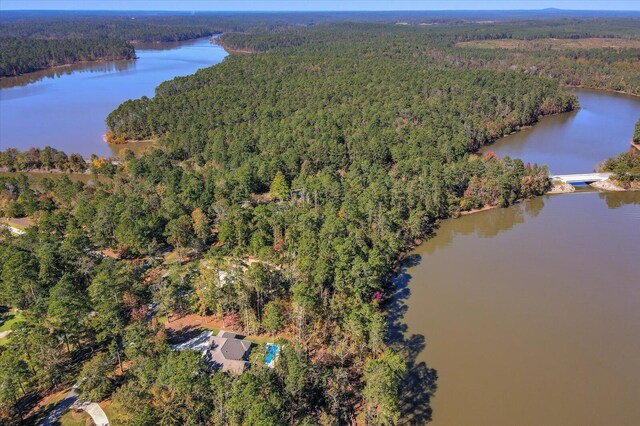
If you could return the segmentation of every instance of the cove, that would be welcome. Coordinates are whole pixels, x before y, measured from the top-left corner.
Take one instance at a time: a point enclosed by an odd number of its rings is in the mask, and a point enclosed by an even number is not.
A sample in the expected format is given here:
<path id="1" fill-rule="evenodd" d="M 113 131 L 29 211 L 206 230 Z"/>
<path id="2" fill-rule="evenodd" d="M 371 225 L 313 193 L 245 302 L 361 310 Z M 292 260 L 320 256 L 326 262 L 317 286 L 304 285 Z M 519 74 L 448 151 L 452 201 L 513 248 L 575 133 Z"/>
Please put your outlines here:
<path id="1" fill-rule="evenodd" d="M 86 157 L 93 153 L 100 155 L 116 155 L 124 146 L 111 146 L 102 141 L 106 130 L 104 118 L 123 101 L 144 96 L 153 96 L 155 88 L 161 83 L 174 77 L 192 74 L 201 68 L 219 63 L 227 56 L 226 50 L 206 38 L 177 43 L 161 43 L 136 46 L 137 60 L 87 63 L 35 72 L 16 77 L 0 79 L 0 151 L 11 147 L 24 150 L 34 147 L 52 146 L 67 153 L 79 153 Z"/>
<path id="2" fill-rule="evenodd" d="M 633 133 L 634 124 L 640 116 L 640 98 L 618 93 L 584 89 L 575 90 L 581 106 L 575 111 L 543 118 L 534 126 L 500 139 L 493 144 L 483 147 L 482 152 L 492 151 L 503 157 L 521 158 L 525 163 L 547 164 L 552 174 L 588 173 L 594 171 L 598 163 L 629 149 Z"/>
<path id="3" fill-rule="evenodd" d="M 412 362 L 407 395 L 415 400 L 429 401 L 431 411 L 415 413 L 409 402 L 406 420 L 410 424 L 461 425 L 640 425 L 640 306 L 640 192 L 609 193 L 580 191 L 571 194 L 540 197 L 505 209 L 496 209 L 442 222 L 432 238 L 416 249 L 397 279 L 399 289 L 392 316 L 396 338 L 404 344 Z M 576 92 L 582 107 L 578 112 L 545 118 L 534 127 L 501 140 L 486 148 L 502 156 L 511 155 L 531 162 L 549 163 L 551 172 L 573 173 L 592 170 L 595 164 L 628 148 L 634 124 L 640 114 L 640 99 L 616 94 L 581 90 Z"/>

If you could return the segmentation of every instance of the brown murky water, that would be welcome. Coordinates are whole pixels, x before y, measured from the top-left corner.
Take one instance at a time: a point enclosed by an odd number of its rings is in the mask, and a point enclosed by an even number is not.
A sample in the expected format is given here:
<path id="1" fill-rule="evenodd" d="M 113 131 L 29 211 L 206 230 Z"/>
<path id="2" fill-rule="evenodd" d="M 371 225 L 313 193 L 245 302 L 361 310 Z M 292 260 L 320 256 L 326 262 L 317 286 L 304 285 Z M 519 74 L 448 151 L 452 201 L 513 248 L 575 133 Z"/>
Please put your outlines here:
<path id="1" fill-rule="evenodd" d="M 539 198 L 507 209 L 497 209 L 443 222 L 435 237 L 415 250 L 413 266 L 407 268 L 404 275 L 409 288 L 397 302 L 407 308 L 400 319 L 407 327 L 404 333 L 407 342 L 413 342 L 417 374 L 426 370 L 421 363 L 437 371 L 436 389 L 431 401 L 432 412 L 414 421 L 418 424 L 426 423 L 430 416 L 436 425 L 640 425 L 640 193 L 602 193 L 587 191 Z M 601 126 L 610 117 L 609 140 L 616 140 L 607 156 L 628 149 L 627 133 L 632 130 L 635 119 L 616 127 L 621 108 L 630 105 L 640 109 L 640 99 L 595 93 L 591 100 L 606 98 L 608 109 L 602 110 L 579 94 L 584 110 L 567 117 L 554 117 L 543 130 L 579 120 L 586 128 L 568 144 L 582 143 L 593 148 L 593 158 L 573 159 L 566 164 L 569 173 L 587 163 L 595 164 L 603 151 L 598 141 L 601 130 L 590 128 L 591 124 Z M 534 128 L 528 131 L 528 140 L 519 139 L 517 149 L 526 155 L 542 149 Z M 558 137 L 548 148 L 563 151 L 564 138 Z M 508 138 L 493 146 L 494 151 L 507 145 Z M 597 120 L 592 117 L 594 107 L 601 112 Z M 583 120 L 579 115 L 585 113 L 592 118 Z M 427 380 L 422 377 L 418 382 L 423 387 Z"/>

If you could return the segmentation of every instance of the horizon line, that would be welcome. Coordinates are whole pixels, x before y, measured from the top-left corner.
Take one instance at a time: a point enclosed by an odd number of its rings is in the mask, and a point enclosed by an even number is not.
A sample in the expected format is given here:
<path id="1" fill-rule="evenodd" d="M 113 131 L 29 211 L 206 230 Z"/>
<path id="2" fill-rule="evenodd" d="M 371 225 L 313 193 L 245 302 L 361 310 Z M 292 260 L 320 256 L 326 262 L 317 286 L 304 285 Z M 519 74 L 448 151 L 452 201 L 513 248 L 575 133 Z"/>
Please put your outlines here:
<path id="1" fill-rule="evenodd" d="M 348 10 L 340 9 L 322 9 L 314 10 L 294 9 L 290 10 L 278 9 L 269 10 L 265 9 L 251 10 L 192 10 L 158 9 L 4 9 L 4 11 L 19 12 L 182 12 L 186 13 L 209 12 L 225 12 L 229 13 L 292 12 L 310 13 L 325 12 L 339 12 L 343 13 L 374 12 L 382 13 L 397 12 L 481 12 L 485 11 L 498 12 L 535 12 L 546 11 L 581 12 L 640 12 L 640 9 L 573 9 L 551 8 L 543 8 L 539 9 L 399 9 L 395 10 L 391 9 L 387 10 L 371 9 Z"/>

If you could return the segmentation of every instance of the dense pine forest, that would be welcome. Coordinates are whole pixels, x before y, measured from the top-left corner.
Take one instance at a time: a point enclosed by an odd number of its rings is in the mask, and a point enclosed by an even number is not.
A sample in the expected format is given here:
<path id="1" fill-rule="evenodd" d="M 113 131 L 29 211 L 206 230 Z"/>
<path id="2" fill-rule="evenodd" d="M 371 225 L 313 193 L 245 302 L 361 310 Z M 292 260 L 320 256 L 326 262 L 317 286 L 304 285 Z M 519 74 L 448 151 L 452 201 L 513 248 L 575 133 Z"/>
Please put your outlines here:
<path id="1" fill-rule="evenodd" d="M 528 73 L 561 79 L 565 84 L 640 93 L 636 69 L 639 63 L 640 43 L 631 49 L 602 48 L 576 49 L 471 49 L 457 43 L 474 40 L 517 39 L 515 40 L 614 38 L 640 41 L 637 26 L 640 14 L 633 12 L 562 11 L 550 9 L 534 13 L 523 11 L 499 12 L 495 11 L 457 12 L 319 12 L 264 14 L 203 13 L 185 14 L 176 13 L 114 12 L 5 12 L 0 20 L 0 76 L 9 76 L 42 68 L 87 60 L 129 59 L 135 56 L 123 42 L 105 42 L 103 38 L 133 42 L 173 42 L 209 36 L 216 34 L 252 32 L 253 37 L 249 39 L 230 35 L 228 41 L 239 48 L 248 43 L 258 51 L 275 45 L 269 45 L 269 38 L 283 44 L 297 43 L 308 34 L 306 28 L 333 23 L 378 23 L 425 30 L 433 46 L 451 63 L 464 66 L 505 68 L 514 67 Z M 288 38 L 276 36 L 282 30 L 290 30 Z M 22 39 L 19 45 L 12 38 Z"/>
<path id="2" fill-rule="evenodd" d="M 85 61 L 135 59 L 135 48 L 128 42 L 117 39 L 66 39 L 56 40 L 34 39 L 30 40 L 13 37 L 0 37 L 0 77 L 18 75 L 42 69 Z"/>
<path id="3" fill-rule="evenodd" d="M 109 402 L 109 418 L 112 425 L 312 425 L 427 423 L 431 417 L 429 402 L 437 387 L 437 371 L 414 362 L 420 343 L 402 336 L 402 327 L 388 309 L 394 293 L 392 273 L 407 250 L 432 234 L 442 219 L 485 206 L 506 206 L 544 193 L 550 184 L 546 167 L 477 152 L 478 148 L 549 115 L 577 109 L 577 99 L 566 90 L 566 77 L 586 79 L 588 67 L 599 69 L 599 80 L 580 80 L 579 84 L 638 92 L 638 49 L 600 50 L 562 59 L 555 52 L 538 52 L 530 56 L 488 49 L 457 47 L 464 40 L 503 37 L 634 37 L 637 21 L 576 23 L 576 28 L 540 21 L 538 30 L 517 30 L 517 24 L 421 27 L 379 23 L 339 23 L 225 34 L 221 42 L 227 47 L 257 53 L 234 53 L 218 65 L 160 84 L 154 97 L 126 101 L 106 118 L 111 141 L 157 138 L 155 149 L 136 157 L 127 151 L 117 164 L 95 157 L 88 166 L 97 177 L 91 184 L 71 180 L 66 174 L 34 180 L 22 175 L 0 176 L 0 211 L 4 216 L 29 217 L 35 224 L 18 237 L 0 229 L 0 303 L 18 320 L 0 346 L 0 418 L 6 425 L 37 421 L 46 410 L 34 407 L 39 398 L 77 383 L 81 399 Z M 170 349 L 191 330 L 172 331 L 171 324 L 193 316 L 253 338 L 252 366 L 240 376 L 213 370 L 197 351 Z M 47 148 L 22 154 L 8 149 L 0 158 L 7 169 L 55 168 L 71 170 L 73 158 Z M 273 369 L 264 366 L 264 342 L 276 342 L 283 350 Z M 529 60 L 542 66 L 533 72 Z"/>
<path id="4" fill-rule="evenodd" d="M 640 36 L 638 31 L 639 19 L 619 19 L 611 21 L 568 20 L 509 22 L 489 24 L 472 24 L 421 26 L 411 26 L 385 25 L 385 34 L 390 38 L 392 34 L 397 47 L 432 62 L 444 62 L 449 65 L 460 68 L 483 69 L 490 68 L 550 78 L 566 85 L 621 91 L 634 94 L 640 94 Z M 289 29 L 287 38 L 273 32 L 256 32 L 249 38 L 237 33 L 226 34 L 220 39 L 231 48 L 250 51 L 263 51 L 306 44 L 312 36 L 316 45 L 340 37 L 344 39 L 343 46 L 351 43 L 350 25 L 334 27 L 318 26 L 310 30 L 297 28 Z M 547 45 L 529 47 L 516 44 L 510 48 L 496 48 L 489 44 L 483 45 L 482 41 L 555 40 L 584 40 L 586 44 L 583 48 Z M 608 39 L 627 41 L 627 48 L 599 47 L 598 41 Z M 373 27 L 360 26 L 362 35 L 374 40 L 380 37 Z"/>

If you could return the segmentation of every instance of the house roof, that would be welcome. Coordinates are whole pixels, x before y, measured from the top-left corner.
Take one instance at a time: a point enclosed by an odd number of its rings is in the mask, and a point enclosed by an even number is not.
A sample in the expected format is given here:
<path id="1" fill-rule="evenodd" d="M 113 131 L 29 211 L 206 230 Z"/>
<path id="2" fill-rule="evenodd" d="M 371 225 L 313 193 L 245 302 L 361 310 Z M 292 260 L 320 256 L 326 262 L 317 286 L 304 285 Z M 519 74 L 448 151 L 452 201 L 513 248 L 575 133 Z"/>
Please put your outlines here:
<path id="1" fill-rule="evenodd" d="M 220 349 L 221 352 L 225 359 L 232 360 L 242 360 L 246 352 L 249 349 L 250 343 L 235 339 L 233 339 L 227 339 L 223 344 Z"/>
<path id="2" fill-rule="evenodd" d="M 222 371 L 228 371 L 237 374 L 241 374 L 249 363 L 244 359 L 247 352 L 251 348 L 251 343 L 243 340 L 237 339 L 235 333 L 221 331 L 215 336 L 211 336 L 210 340 L 211 346 L 209 353 L 210 358 L 213 363 L 220 365 Z"/>

